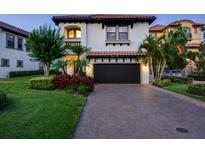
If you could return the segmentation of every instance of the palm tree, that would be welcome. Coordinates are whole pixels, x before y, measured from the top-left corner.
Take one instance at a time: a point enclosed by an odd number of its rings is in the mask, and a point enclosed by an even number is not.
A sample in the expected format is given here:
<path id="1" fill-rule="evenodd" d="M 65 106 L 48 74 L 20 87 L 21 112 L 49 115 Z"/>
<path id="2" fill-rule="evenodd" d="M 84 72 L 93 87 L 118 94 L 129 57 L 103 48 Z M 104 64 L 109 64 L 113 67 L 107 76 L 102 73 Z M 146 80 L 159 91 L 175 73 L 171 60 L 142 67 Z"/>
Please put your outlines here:
<path id="1" fill-rule="evenodd" d="M 162 35 L 161 37 L 157 38 L 152 37 L 151 35 L 147 37 L 141 45 L 140 47 L 140 51 L 146 51 L 146 57 L 143 61 L 148 62 L 150 70 L 150 73 L 152 81 L 156 84 L 158 84 L 161 79 L 162 74 L 166 65 L 166 64 L 175 62 L 174 61 L 174 57 L 178 56 L 176 57 L 187 55 L 185 54 L 179 55 L 176 46 L 180 46 L 180 48 L 184 51 L 182 52 L 186 51 L 185 48 L 186 39 L 184 34 L 181 28 L 180 28 L 175 32 L 171 31 L 167 33 Z"/>
<path id="2" fill-rule="evenodd" d="M 154 61 L 156 58 L 157 54 L 159 51 L 159 43 L 157 43 L 161 40 L 157 38 L 152 37 L 154 36 L 149 35 L 143 42 L 140 46 L 140 51 L 145 52 L 146 52 L 146 56 L 144 60 L 144 63 L 148 63 L 150 70 L 151 81 L 154 81 L 154 71 L 153 64 L 154 66 Z"/>
<path id="3" fill-rule="evenodd" d="M 64 75 L 68 75 L 67 72 L 67 66 L 71 64 L 71 62 L 67 60 L 65 60 L 59 59 L 61 60 L 57 60 L 52 66 L 54 69 L 58 71 L 60 68 L 62 70 Z"/>
<path id="4" fill-rule="evenodd" d="M 91 49 L 84 46 L 79 45 L 75 46 L 68 46 L 68 49 L 72 50 L 70 51 L 77 55 L 77 63 L 79 64 L 83 64 L 79 61 L 82 61 L 80 59 L 81 55 L 89 51 L 91 51 L 89 50 Z M 82 74 L 82 69 L 83 65 L 77 65 L 76 64 L 76 61 L 74 62 L 74 66 L 75 64 L 76 66 L 76 70 L 74 70 L 74 76 L 77 71 L 78 76 L 79 75 Z"/>

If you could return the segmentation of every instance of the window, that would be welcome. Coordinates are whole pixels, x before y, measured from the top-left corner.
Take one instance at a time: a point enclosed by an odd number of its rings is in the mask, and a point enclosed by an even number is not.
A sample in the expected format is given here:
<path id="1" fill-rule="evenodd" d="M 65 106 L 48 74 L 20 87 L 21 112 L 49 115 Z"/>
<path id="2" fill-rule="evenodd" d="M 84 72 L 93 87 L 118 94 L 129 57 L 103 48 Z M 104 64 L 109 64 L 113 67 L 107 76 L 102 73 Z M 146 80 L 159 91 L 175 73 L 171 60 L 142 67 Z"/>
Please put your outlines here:
<path id="1" fill-rule="evenodd" d="M 195 34 L 196 33 L 198 32 L 196 27 L 194 30 Z"/>
<path id="2" fill-rule="evenodd" d="M 128 27 L 126 26 L 120 26 L 119 29 L 119 40 L 128 40 Z"/>
<path id="3" fill-rule="evenodd" d="M 7 33 L 6 36 L 6 44 L 7 42 L 6 47 L 11 48 L 15 48 L 15 36 L 11 34 Z"/>
<path id="4" fill-rule="evenodd" d="M 113 27 L 109 26 L 111 27 L 107 27 L 107 40 L 116 40 L 116 27 L 112 26 Z"/>
<path id="5" fill-rule="evenodd" d="M 189 27 L 183 27 L 182 29 L 184 30 L 186 38 L 190 40 L 191 40 L 192 37 L 191 30 Z"/>
<path id="6" fill-rule="evenodd" d="M 22 50 L 23 50 L 23 38 L 19 37 L 18 36 L 18 40 L 17 49 Z"/>
<path id="7" fill-rule="evenodd" d="M 157 37 L 157 33 L 151 33 L 151 35 L 155 40 Z"/>
<path id="8" fill-rule="evenodd" d="M 23 60 L 17 60 L 17 67 L 23 67 Z"/>
<path id="9" fill-rule="evenodd" d="M 1 59 L 1 67 L 9 67 L 9 59 Z"/>
<path id="10" fill-rule="evenodd" d="M 77 38 L 81 38 L 81 30 L 78 28 L 74 28 L 72 29 L 68 29 L 67 34 L 68 38 L 71 39 Z"/>

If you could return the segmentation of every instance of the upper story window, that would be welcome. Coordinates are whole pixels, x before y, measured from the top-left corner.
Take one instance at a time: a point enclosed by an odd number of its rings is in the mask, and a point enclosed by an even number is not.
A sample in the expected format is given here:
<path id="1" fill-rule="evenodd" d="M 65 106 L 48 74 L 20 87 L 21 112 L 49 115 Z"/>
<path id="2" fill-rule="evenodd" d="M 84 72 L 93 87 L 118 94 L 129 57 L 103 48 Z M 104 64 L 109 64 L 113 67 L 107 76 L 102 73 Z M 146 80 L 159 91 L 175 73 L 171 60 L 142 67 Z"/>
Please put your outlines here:
<path id="1" fill-rule="evenodd" d="M 118 25 L 114 26 L 108 26 L 107 29 L 107 40 L 128 40 L 128 27 L 126 26 L 121 26 Z"/>
<path id="2" fill-rule="evenodd" d="M 198 29 L 196 28 L 194 28 L 194 32 L 197 33 L 198 33 Z"/>
<path id="3" fill-rule="evenodd" d="M 119 29 L 119 40 L 128 40 L 128 27 L 126 26 L 120 26 Z"/>
<path id="4" fill-rule="evenodd" d="M 72 39 L 81 38 L 81 32 L 80 28 L 71 28 L 67 30 L 67 35 L 68 39 Z"/>
<path id="5" fill-rule="evenodd" d="M 181 28 L 185 31 L 185 35 L 187 39 L 191 39 L 192 38 L 191 29 L 192 28 L 186 27 Z"/>
<path id="6" fill-rule="evenodd" d="M 1 67 L 9 67 L 9 59 L 6 59 L 2 58 L 1 61 Z"/>
<path id="7" fill-rule="evenodd" d="M 23 50 L 23 38 L 19 37 L 18 38 L 17 49 L 22 50 Z"/>
<path id="8" fill-rule="evenodd" d="M 151 33 L 151 35 L 155 40 L 157 37 L 157 33 Z"/>
<path id="9" fill-rule="evenodd" d="M 15 48 L 15 35 L 8 33 L 6 35 L 6 47 L 11 48 Z"/>
<path id="10" fill-rule="evenodd" d="M 17 60 L 17 67 L 23 67 L 23 60 Z"/>
<path id="11" fill-rule="evenodd" d="M 108 27 L 107 28 L 107 40 L 116 40 L 116 27 L 112 26 L 113 27 L 110 26 Z"/>

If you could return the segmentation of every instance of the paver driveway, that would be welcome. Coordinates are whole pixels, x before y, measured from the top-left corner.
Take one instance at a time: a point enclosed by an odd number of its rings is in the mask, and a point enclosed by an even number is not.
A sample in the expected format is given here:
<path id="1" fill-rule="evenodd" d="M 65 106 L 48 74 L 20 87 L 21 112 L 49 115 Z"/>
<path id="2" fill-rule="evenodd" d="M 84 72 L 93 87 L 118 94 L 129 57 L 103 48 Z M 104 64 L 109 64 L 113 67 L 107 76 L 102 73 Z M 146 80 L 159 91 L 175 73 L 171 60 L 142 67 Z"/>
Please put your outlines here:
<path id="1" fill-rule="evenodd" d="M 95 91 L 89 95 L 87 104 L 82 115 L 73 137 L 77 138 L 146 138 L 205 138 L 205 109 L 189 102 L 182 100 L 167 93 L 159 91 L 149 86 L 120 84 L 103 84 L 95 86 Z M 186 133 L 181 133 L 176 131 L 176 128 L 185 128 L 190 132 Z"/>

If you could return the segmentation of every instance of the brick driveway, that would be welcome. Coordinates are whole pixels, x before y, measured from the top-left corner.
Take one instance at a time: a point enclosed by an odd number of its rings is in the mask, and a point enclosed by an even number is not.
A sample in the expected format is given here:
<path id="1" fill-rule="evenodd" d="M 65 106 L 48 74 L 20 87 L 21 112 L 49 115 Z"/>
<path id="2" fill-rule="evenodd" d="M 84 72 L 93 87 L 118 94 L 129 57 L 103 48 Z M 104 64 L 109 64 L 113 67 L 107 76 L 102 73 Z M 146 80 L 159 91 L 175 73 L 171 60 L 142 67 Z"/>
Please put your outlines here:
<path id="1" fill-rule="evenodd" d="M 138 139 L 145 138 L 156 138 L 154 139 L 163 138 L 205 138 L 205 110 L 204 108 L 173 96 L 168 93 L 151 88 L 150 86 L 121 84 L 102 84 L 100 85 L 96 85 L 95 90 L 92 94 L 89 95 L 87 104 L 82 115 L 75 132 L 73 138 L 134 138 Z M 176 128 L 185 128 L 190 132 L 186 133 L 181 133 L 176 131 Z"/>

